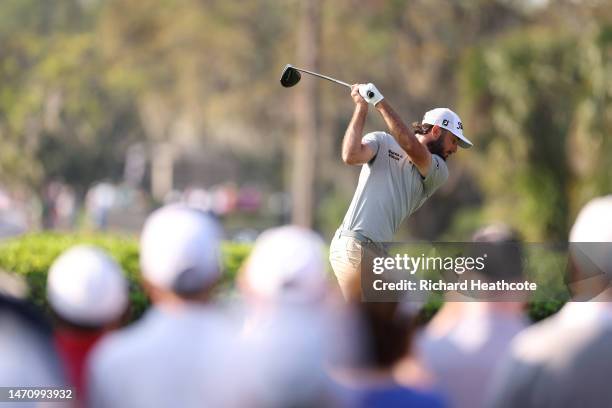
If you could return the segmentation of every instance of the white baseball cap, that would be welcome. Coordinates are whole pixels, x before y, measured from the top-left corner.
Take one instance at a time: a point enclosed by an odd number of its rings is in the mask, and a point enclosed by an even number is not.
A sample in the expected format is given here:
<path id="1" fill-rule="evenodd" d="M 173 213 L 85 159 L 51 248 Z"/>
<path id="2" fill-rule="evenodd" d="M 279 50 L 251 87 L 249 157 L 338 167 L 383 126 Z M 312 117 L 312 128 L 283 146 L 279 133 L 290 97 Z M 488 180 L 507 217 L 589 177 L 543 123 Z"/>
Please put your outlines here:
<path id="1" fill-rule="evenodd" d="M 324 244 L 321 238 L 311 230 L 295 226 L 284 226 L 265 231 L 257 240 L 247 263 L 245 271 L 245 280 L 247 285 L 259 296 L 270 299 L 297 301 L 305 301 L 317 299 L 326 292 L 328 283 L 326 271 Z"/>
<path id="2" fill-rule="evenodd" d="M 221 228 L 213 219 L 202 212 L 179 204 L 173 204 L 161 208 L 155 211 L 147 218 L 141 234 L 140 243 L 140 263 L 142 276 L 150 283 L 160 288 L 183 294 L 198 292 L 215 283 L 221 274 L 220 261 L 220 250 Z"/>
<path id="3" fill-rule="evenodd" d="M 90 326 L 97 326 L 109 323 L 118 318 L 125 312 L 128 304 L 128 284 L 121 267 L 109 256 L 102 250 L 92 246 L 80 245 L 67 250 L 56 259 L 50 268 L 47 278 L 47 298 L 53 310 L 60 316 L 70 322 Z"/>
<path id="4" fill-rule="evenodd" d="M 460 147 L 468 149 L 474 145 L 468 138 L 463 135 L 463 125 L 459 116 L 451 110 L 447 108 L 436 108 L 426 112 L 422 121 L 423 124 L 437 125 L 453 133 L 459 140 Z"/>
<path id="5" fill-rule="evenodd" d="M 592 270 L 593 273 L 604 273 L 612 277 L 612 195 L 596 198 L 592 200 L 584 206 L 578 215 L 570 233 L 570 249 L 574 256 L 574 260 L 583 273 Z M 598 270 L 593 272 L 594 267 Z"/>

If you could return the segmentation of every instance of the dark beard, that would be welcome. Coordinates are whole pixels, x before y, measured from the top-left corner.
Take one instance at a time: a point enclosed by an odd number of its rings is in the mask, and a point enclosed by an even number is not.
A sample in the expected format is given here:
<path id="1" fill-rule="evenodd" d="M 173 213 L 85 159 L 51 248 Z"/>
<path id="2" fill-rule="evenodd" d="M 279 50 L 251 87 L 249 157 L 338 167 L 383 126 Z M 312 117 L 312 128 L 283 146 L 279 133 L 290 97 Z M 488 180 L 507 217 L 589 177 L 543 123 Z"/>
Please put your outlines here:
<path id="1" fill-rule="evenodd" d="M 446 159 L 443 154 L 444 150 L 443 149 L 443 138 L 441 135 L 437 140 L 431 141 L 427 143 L 427 147 L 431 154 L 435 154 L 442 158 L 445 162 L 447 160 Z"/>

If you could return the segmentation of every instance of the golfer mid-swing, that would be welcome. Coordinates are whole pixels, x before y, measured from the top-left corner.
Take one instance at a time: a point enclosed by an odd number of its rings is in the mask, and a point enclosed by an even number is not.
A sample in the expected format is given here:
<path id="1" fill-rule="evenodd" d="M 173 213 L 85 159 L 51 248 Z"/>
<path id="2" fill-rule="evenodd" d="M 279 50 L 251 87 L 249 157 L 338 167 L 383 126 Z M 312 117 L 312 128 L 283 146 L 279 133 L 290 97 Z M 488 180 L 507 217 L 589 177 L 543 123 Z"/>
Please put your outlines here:
<path id="1" fill-rule="evenodd" d="M 360 274 L 363 251 L 367 248 L 382 256 L 385 252 L 381 243 L 390 242 L 403 219 L 417 210 L 448 178 L 448 171 L 445 160 L 457 150 L 457 145 L 467 149 L 473 145 L 463 134 L 463 127 L 459 116 L 448 108 L 437 108 L 426 112 L 422 122 L 408 127 L 391 107 L 373 84 L 352 85 L 351 94 L 356 107 L 343 139 L 342 158 L 346 164 L 362 166 L 356 191 L 346 214 L 332 241 L 330 249 L 330 261 L 343 293 L 348 296 L 348 287 Z M 389 133 L 378 131 L 362 136 L 369 103 L 379 111 L 388 127 Z"/>

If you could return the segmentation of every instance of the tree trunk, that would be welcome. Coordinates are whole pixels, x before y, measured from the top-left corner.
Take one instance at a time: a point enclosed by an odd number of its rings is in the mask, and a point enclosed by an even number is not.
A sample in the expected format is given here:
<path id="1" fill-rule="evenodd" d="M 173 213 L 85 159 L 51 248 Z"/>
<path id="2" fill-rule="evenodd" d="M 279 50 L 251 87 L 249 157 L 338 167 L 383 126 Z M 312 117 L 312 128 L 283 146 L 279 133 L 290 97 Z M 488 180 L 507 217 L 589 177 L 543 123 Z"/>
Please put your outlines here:
<path id="1" fill-rule="evenodd" d="M 318 82 L 313 78 L 304 78 L 296 88 L 295 114 L 296 122 L 296 135 L 293 156 L 293 170 L 291 190 L 292 196 L 292 223 L 311 228 L 313 223 L 314 184 L 317 152 L 317 137 L 318 123 L 316 86 Z M 320 1 L 306 1 L 301 3 L 300 29 L 298 35 L 298 66 L 317 71 L 320 65 L 318 60 L 320 33 Z"/>

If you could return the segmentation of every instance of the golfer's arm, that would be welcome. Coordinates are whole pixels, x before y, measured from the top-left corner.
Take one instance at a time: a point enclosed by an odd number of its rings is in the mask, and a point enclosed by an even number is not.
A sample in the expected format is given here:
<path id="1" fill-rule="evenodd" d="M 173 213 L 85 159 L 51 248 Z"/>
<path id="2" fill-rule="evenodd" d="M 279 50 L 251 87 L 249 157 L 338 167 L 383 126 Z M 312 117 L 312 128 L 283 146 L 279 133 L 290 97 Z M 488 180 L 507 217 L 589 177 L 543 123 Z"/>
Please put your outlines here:
<path id="1" fill-rule="evenodd" d="M 368 162 L 373 158 L 375 153 L 371 148 L 366 145 L 362 144 L 362 138 L 364 126 L 368 108 L 368 105 L 356 105 L 353 115 L 345 133 L 342 146 L 342 159 L 344 163 L 351 165 L 360 165 Z"/>
<path id="2" fill-rule="evenodd" d="M 427 147 L 421 144 L 410 128 L 405 124 L 385 99 L 376 105 L 376 108 L 382 116 L 391 134 L 396 140 L 400 146 L 408 155 L 410 159 L 418 169 L 423 176 L 427 175 L 432 160 L 431 155 Z"/>

